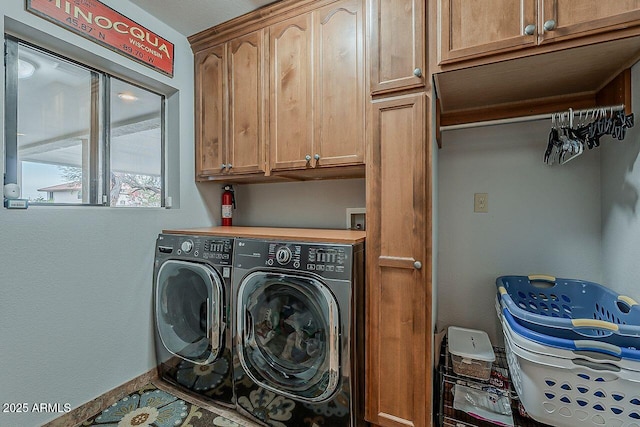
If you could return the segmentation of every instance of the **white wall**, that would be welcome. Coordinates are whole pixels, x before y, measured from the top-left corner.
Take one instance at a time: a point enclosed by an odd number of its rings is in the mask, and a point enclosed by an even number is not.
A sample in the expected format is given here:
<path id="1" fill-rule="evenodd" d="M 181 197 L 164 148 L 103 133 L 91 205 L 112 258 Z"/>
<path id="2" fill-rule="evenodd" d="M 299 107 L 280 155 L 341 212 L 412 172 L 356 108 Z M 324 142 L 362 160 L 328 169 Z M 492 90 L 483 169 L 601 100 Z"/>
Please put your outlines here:
<path id="1" fill-rule="evenodd" d="M 624 141 L 611 140 L 602 145 L 602 231 L 604 284 L 618 292 L 640 301 L 640 155 L 640 125 L 638 113 L 640 104 L 640 65 L 636 65 L 632 70 L 633 107 L 636 112 L 636 125 L 628 132 Z"/>
<path id="2" fill-rule="evenodd" d="M 234 212 L 233 224 L 248 226 L 304 227 L 309 228 L 331 228 L 346 229 L 346 208 L 362 208 L 366 206 L 365 199 L 365 179 L 345 179 L 343 180 L 333 180 L 281 183 L 235 185 L 237 208 Z"/>
<path id="3" fill-rule="evenodd" d="M 438 153 L 438 265 L 438 328 L 454 325 L 486 330 L 494 343 L 501 343 L 502 336 L 494 309 L 495 279 L 501 275 L 551 274 L 558 277 L 581 278 L 598 282 L 602 280 L 601 243 L 600 150 L 589 151 L 564 166 L 547 166 L 542 162 L 550 128 L 548 121 L 542 121 L 444 132 L 443 147 Z M 488 213 L 473 213 L 474 193 L 488 193 Z"/>
<path id="4" fill-rule="evenodd" d="M 152 336 L 152 268 L 155 238 L 162 228 L 207 226 L 215 223 L 210 208 L 219 205 L 219 188 L 209 185 L 196 186 L 194 182 L 193 77 L 193 58 L 187 39 L 130 3 L 117 0 L 102 1 L 175 44 L 175 76 L 170 78 L 24 11 L 25 1 L 3 1 L 0 8 L 2 30 L 18 29 L 36 38 L 45 35 L 53 50 L 72 47 L 72 56 L 96 60 L 98 66 L 113 73 L 131 76 L 164 91 L 178 90 L 168 99 L 168 111 L 171 122 L 167 139 L 169 180 L 167 186 L 169 193 L 180 207 L 176 209 L 117 209 L 90 207 L 31 207 L 26 211 L 0 209 L 0 397 L 0 402 L 69 403 L 75 407 L 153 368 L 155 364 Z M 60 414 L 8 414 L 0 412 L 0 426 L 23 426 L 38 425 L 54 418 Z M 0 102 L 0 122 L 4 128 L 4 106 Z M 0 91 L 4 92 L 4 77 L 0 77 Z"/>

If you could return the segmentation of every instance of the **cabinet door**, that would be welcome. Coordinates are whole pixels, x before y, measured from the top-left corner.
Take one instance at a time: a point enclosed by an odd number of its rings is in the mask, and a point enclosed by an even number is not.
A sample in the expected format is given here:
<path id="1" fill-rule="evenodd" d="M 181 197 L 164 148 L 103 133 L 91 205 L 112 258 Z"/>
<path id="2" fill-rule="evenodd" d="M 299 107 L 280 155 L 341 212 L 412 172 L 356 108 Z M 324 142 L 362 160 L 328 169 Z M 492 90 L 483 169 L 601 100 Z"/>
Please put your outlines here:
<path id="1" fill-rule="evenodd" d="M 285 21 L 270 28 L 270 139 L 271 170 L 296 169 L 311 166 L 313 139 L 313 128 L 314 118 L 312 102 L 313 77 L 312 62 L 312 35 L 311 12 Z"/>
<path id="2" fill-rule="evenodd" d="M 541 42 L 562 38 L 571 38 L 621 28 L 635 21 L 634 25 L 640 24 L 640 0 L 617 0 L 613 1 L 591 0 L 540 0 L 543 6 L 539 25 Z"/>
<path id="3" fill-rule="evenodd" d="M 201 179 L 222 174 L 225 161 L 226 127 L 225 121 L 226 89 L 226 45 L 223 44 L 197 54 L 195 59 L 196 115 L 195 121 L 196 139 L 196 179 Z"/>
<path id="4" fill-rule="evenodd" d="M 537 0 L 478 0 L 474 1 L 460 0 L 440 0 L 441 32 L 441 53 L 440 64 L 466 58 L 495 53 L 520 47 L 533 46 L 537 43 L 536 32 Z M 524 29 L 529 26 L 530 34 L 526 34 Z"/>
<path id="5" fill-rule="evenodd" d="M 266 163 L 264 146 L 265 140 L 265 75 L 264 52 L 265 30 L 260 30 L 234 39 L 229 44 L 229 133 L 227 161 L 230 174 L 242 174 L 266 172 Z"/>
<path id="6" fill-rule="evenodd" d="M 363 4 L 362 0 L 342 0 L 318 10 L 314 13 L 315 38 L 315 108 L 314 167 L 360 164 L 364 163 L 365 106 L 364 89 L 364 33 Z"/>
<path id="7" fill-rule="evenodd" d="M 367 160 L 367 327 L 366 335 L 367 357 L 366 377 L 367 381 L 366 419 L 370 422 L 383 427 L 424 426 L 430 424 L 432 403 L 432 356 L 430 271 L 427 247 L 430 223 L 428 214 L 430 197 L 427 179 L 430 151 L 425 138 L 428 113 L 425 93 L 372 102 L 373 113 Z"/>
<path id="8" fill-rule="evenodd" d="M 368 0 L 370 4 L 370 15 L 371 89 L 373 93 L 424 86 L 427 77 L 425 43 L 426 37 L 424 0 Z"/>

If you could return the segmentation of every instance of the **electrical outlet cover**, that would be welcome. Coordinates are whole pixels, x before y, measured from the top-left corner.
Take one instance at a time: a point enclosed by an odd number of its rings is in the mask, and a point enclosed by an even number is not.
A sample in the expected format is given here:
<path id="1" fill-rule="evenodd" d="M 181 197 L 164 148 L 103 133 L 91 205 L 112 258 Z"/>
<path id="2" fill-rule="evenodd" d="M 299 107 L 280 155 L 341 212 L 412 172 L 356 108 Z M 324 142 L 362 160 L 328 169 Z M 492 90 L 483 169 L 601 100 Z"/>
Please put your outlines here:
<path id="1" fill-rule="evenodd" d="M 488 213 L 488 193 L 475 193 L 474 196 L 474 212 L 479 213 Z"/>

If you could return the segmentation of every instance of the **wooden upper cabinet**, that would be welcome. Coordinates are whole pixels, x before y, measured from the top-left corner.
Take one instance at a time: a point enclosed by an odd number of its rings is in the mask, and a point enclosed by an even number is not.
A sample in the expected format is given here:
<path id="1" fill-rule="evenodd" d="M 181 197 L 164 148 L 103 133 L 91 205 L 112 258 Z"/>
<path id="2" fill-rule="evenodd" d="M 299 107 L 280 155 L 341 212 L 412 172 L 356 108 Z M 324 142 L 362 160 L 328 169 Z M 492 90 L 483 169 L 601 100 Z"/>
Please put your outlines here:
<path id="1" fill-rule="evenodd" d="M 271 26 L 269 30 L 270 66 L 270 166 L 272 171 L 318 168 L 364 164 L 365 105 L 364 70 L 364 13 L 362 0 L 342 0 Z"/>
<path id="2" fill-rule="evenodd" d="M 362 0 L 343 0 L 322 8 L 314 12 L 315 42 L 315 115 L 314 150 L 312 154 L 315 168 L 340 165 L 355 165 L 364 163 L 365 118 L 364 55 L 364 13 Z"/>
<path id="3" fill-rule="evenodd" d="M 270 27 L 270 153 L 272 170 L 299 169 L 311 165 L 313 145 L 313 127 L 314 119 L 312 90 L 313 86 L 312 18 L 310 12 Z"/>
<path id="4" fill-rule="evenodd" d="M 632 26 L 640 25 L 640 0 L 618 0 L 612 1 L 588 0 L 478 0 L 471 2 L 463 0 L 439 0 L 440 55 L 439 59 L 440 65 L 472 58 L 502 53 L 511 50 L 530 48 L 549 42 L 574 39 Z M 589 44 L 588 39 L 571 45 Z"/>
<path id="5" fill-rule="evenodd" d="M 441 32 L 441 64 L 449 60 L 475 56 L 517 47 L 532 46 L 536 43 L 535 31 L 537 20 L 537 0 L 479 0 L 470 2 L 466 0 L 440 0 Z M 524 33 L 528 25 L 528 30 L 531 34 Z"/>
<path id="6" fill-rule="evenodd" d="M 539 32 L 540 42 L 551 41 L 561 38 L 573 38 L 611 30 L 631 24 L 636 25 L 640 24 L 640 0 L 617 0 L 613 1 L 591 0 L 540 0 L 542 7 L 539 24 Z"/>
<path id="7" fill-rule="evenodd" d="M 235 175 L 264 174 L 266 170 L 264 145 L 266 141 L 264 113 L 266 115 L 265 100 L 265 30 L 260 30 L 196 53 L 195 62 L 196 118 L 195 122 L 196 138 L 196 179 L 204 180 Z"/>
<path id="8" fill-rule="evenodd" d="M 226 45 L 223 44 L 199 53 L 195 56 L 196 100 L 196 179 L 202 179 L 208 177 L 222 174 L 225 169 L 221 167 L 225 160 L 226 128 L 225 124 L 226 100 Z"/>
<path id="9" fill-rule="evenodd" d="M 265 30 L 264 29 L 233 39 L 228 43 L 229 55 L 229 132 L 227 160 L 228 174 L 241 174 L 266 172 L 265 142 L 266 138 L 265 113 L 265 86 L 266 80 L 265 73 Z"/>
<path id="10" fill-rule="evenodd" d="M 368 93 L 365 63 L 365 0 L 338 0 L 321 2 L 301 1 L 285 13 L 271 16 L 262 9 L 252 18 L 245 15 L 237 28 L 215 27 L 209 35 L 200 34 L 190 39 L 195 50 L 196 134 L 196 179 L 254 180 L 302 179 L 363 176 Z"/>
<path id="11" fill-rule="evenodd" d="M 396 90 L 423 87 L 428 76 L 426 68 L 426 53 L 425 49 L 426 33 L 425 0 L 368 0 L 370 21 L 371 90 L 372 94 Z"/>

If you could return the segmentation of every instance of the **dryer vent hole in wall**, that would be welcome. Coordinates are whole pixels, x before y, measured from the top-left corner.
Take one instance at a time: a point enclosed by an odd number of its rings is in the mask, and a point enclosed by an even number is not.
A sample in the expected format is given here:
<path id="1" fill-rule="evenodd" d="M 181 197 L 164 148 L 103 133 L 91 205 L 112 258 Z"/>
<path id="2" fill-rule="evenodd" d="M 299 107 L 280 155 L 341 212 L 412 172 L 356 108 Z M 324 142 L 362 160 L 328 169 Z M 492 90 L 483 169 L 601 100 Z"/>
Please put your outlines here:
<path id="1" fill-rule="evenodd" d="M 346 229 L 355 230 L 366 231 L 366 208 L 347 208 Z"/>

